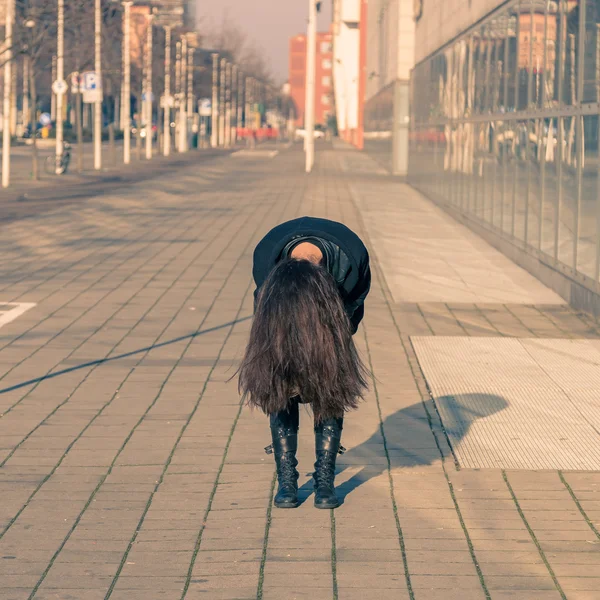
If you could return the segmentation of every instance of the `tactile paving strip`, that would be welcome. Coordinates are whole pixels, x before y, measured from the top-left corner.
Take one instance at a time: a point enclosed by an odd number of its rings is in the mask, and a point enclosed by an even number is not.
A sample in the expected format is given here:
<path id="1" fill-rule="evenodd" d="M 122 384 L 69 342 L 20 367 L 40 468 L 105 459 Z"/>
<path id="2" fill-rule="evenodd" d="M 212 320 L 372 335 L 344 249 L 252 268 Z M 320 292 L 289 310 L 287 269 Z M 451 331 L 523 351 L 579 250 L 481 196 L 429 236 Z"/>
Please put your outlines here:
<path id="1" fill-rule="evenodd" d="M 459 464 L 466 468 L 600 470 L 600 341 L 590 340 L 474 338 L 467 337 L 413 337 L 412 342 Z"/>

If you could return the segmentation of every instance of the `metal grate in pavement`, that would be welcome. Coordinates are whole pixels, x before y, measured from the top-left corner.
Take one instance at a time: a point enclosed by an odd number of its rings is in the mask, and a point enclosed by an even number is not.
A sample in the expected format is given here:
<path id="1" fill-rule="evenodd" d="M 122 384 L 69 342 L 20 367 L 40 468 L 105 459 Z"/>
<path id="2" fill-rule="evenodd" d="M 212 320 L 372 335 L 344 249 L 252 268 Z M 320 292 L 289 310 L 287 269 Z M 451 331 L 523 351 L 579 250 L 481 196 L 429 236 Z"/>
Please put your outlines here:
<path id="1" fill-rule="evenodd" d="M 4 326 L 17 318 L 23 314 L 28 310 L 35 306 L 35 303 L 22 303 L 0 302 L 0 327 Z"/>
<path id="2" fill-rule="evenodd" d="M 600 341 L 592 340 L 473 338 L 468 337 L 413 337 L 411 340 L 459 464 L 466 468 L 600 470 Z"/>

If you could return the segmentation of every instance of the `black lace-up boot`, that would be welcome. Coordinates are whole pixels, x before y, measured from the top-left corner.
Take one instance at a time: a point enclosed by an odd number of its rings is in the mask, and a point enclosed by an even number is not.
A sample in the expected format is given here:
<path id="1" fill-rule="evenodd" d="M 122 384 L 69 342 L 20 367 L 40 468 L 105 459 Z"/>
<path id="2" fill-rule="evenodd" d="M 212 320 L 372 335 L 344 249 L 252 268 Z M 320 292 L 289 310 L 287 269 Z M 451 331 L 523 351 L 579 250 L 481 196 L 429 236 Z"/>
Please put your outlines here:
<path id="1" fill-rule="evenodd" d="M 281 508 L 294 508 L 298 506 L 298 479 L 299 475 L 296 469 L 298 462 L 296 458 L 299 416 L 298 403 L 294 401 L 288 411 L 284 411 L 271 415 L 270 421 L 272 440 L 272 445 L 266 449 L 267 453 L 273 453 L 276 461 L 278 482 L 278 491 L 274 500 L 275 506 Z"/>
<path id="2" fill-rule="evenodd" d="M 336 459 L 338 454 L 344 451 L 340 444 L 343 425 L 343 418 L 329 419 L 315 425 L 315 441 L 316 459 L 314 476 L 315 498 L 314 503 L 316 508 L 325 509 L 330 509 L 338 507 L 340 503 L 336 495 L 334 486 Z"/>

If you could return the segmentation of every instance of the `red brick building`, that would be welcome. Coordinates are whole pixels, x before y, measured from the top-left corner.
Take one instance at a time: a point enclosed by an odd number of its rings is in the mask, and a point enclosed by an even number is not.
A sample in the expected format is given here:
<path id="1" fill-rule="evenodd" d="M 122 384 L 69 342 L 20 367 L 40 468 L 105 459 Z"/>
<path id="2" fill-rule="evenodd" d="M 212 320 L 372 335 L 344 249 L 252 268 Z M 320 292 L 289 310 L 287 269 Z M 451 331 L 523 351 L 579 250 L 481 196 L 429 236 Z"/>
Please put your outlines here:
<path id="1" fill-rule="evenodd" d="M 315 98 L 315 124 L 326 125 L 329 117 L 334 113 L 333 98 L 333 49 L 331 33 L 317 33 L 316 73 Z M 296 124 L 299 128 L 304 126 L 306 78 L 306 62 L 307 46 L 306 35 L 297 35 L 290 39 L 289 72 L 290 93 L 296 109 Z"/>

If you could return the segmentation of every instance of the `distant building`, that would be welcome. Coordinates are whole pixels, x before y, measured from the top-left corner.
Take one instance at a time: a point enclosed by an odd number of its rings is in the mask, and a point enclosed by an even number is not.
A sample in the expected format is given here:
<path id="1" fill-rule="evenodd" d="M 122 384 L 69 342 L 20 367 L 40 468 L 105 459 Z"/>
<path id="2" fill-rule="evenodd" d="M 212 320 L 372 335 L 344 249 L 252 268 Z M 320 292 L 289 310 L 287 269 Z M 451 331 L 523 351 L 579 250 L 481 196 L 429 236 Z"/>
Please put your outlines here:
<path id="1" fill-rule="evenodd" d="M 316 75 L 315 96 L 315 123 L 325 126 L 334 112 L 333 83 L 333 56 L 332 33 L 317 33 Z M 306 35 L 297 35 L 290 39 L 289 68 L 289 74 L 290 94 L 295 107 L 296 117 L 295 122 L 298 127 L 304 127 L 306 84 L 306 69 L 307 47 Z"/>
<path id="2" fill-rule="evenodd" d="M 334 0 L 333 26 L 334 70 L 335 103 L 338 129 L 341 137 L 359 148 L 363 148 L 363 119 L 366 81 L 367 29 L 367 17 L 368 5 L 367 0 Z"/>

